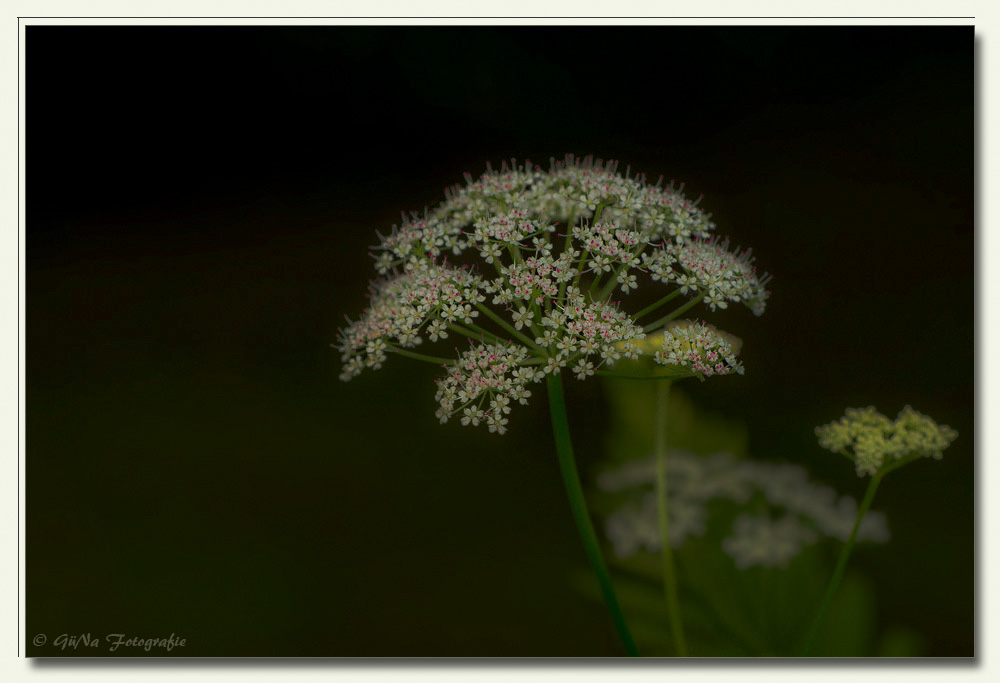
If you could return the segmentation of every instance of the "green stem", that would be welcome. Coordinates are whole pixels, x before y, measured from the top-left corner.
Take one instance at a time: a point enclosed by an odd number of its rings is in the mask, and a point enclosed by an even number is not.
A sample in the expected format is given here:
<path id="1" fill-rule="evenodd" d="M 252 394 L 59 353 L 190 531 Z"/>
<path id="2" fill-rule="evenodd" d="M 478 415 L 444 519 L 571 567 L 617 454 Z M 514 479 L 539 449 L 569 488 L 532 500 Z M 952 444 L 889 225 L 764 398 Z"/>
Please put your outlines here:
<path id="1" fill-rule="evenodd" d="M 597 272 L 597 274 L 593 281 L 592 281 L 588 290 L 592 298 L 596 300 L 601 297 L 595 297 L 594 293 L 604 276 L 605 272 L 602 270 Z"/>
<path id="2" fill-rule="evenodd" d="M 573 453 L 562 385 L 559 375 L 551 374 L 546 377 L 553 431 L 558 458 L 572 513 L 578 528 L 585 551 L 599 583 L 606 604 L 610 612 L 620 638 L 629 656 L 639 656 L 638 652 L 619 605 L 601 549 L 589 515 Z"/>
<path id="3" fill-rule="evenodd" d="M 687 647 L 683 629 L 678 598 L 676 570 L 669 538 L 669 526 L 667 480 L 667 428 L 670 381 L 663 381 L 656 388 L 656 418 L 655 441 L 656 465 L 656 489 L 659 525 L 662 553 L 664 587 L 671 629 L 677 656 L 687 657 Z"/>
<path id="4" fill-rule="evenodd" d="M 530 348 L 543 353 L 545 351 L 540 347 L 531 339 L 516 329 L 493 311 L 487 307 L 480 303 L 476 303 L 476 307 L 494 322 L 508 332 L 517 338 Z"/>
<path id="5" fill-rule="evenodd" d="M 390 346 L 387 350 L 392 353 L 418 360 L 433 363 L 437 365 L 453 365 L 456 361 L 452 359 L 443 358 L 430 356 L 413 352 L 399 348 Z"/>
<path id="6" fill-rule="evenodd" d="M 583 253 L 577 268 L 577 273 L 573 283 L 573 287 L 578 287 L 580 279 L 583 273 L 583 266 L 587 261 L 590 255 L 589 251 L 585 246 L 582 250 Z M 590 226 L 596 225 L 608 203 L 601 201 L 596 207 L 593 215 L 588 222 Z M 601 279 L 603 271 L 597 273 L 595 282 Z M 591 284 L 591 291 L 592 291 L 594 283 Z"/>
<path id="7" fill-rule="evenodd" d="M 619 283 L 617 277 L 624 271 L 628 269 L 623 263 L 617 268 L 612 267 L 611 274 L 611 279 L 603 285 L 594 298 L 596 300 L 602 301 L 606 299 L 614 292 L 616 287 Z M 591 291 L 599 284 L 596 281 L 592 284 Z"/>
<path id="8" fill-rule="evenodd" d="M 883 465 L 878 474 L 879 477 L 883 477 L 887 474 L 892 471 L 922 458 L 923 456 L 919 454 L 915 454 L 893 462 L 887 465 Z"/>
<path id="9" fill-rule="evenodd" d="M 594 299 L 598 300 L 605 300 L 613 293 L 618 284 L 618 278 L 622 272 L 627 272 L 629 268 L 626 261 L 626 263 L 622 263 L 616 268 L 612 268 L 612 278 L 599 292 Z"/>
<path id="10" fill-rule="evenodd" d="M 576 270 L 576 274 L 573 281 L 573 287 L 579 287 L 580 280 L 584 272 L 584 266 L 587 262 L 590 256 L 589 250 L 584 246 L 582 249 L 582 254 L 577 264 Z"/>
<path id="11" fill-rule="evenodd" d="M 648 333 L 657 329 L 666 323 L 672 320 L 702 301 L 704 297 L 704 293 L 697 292 L 694 298 L 665 316 L 644 327 L 644 331 Z"/>
<path id="12" fill-rule="evenodd" d="M 623 374 L 611 371 L 595 370 L 595 374 L 601 376 L 618 379 L 642 381 L 664 381 L 665 377 L 661 375 L 635 375 Z M 687 373 L 689 374 L 671 375 L 669 379 L 671 381 L 697 376 L 697 373 Z"/>
<path id="13" fill-rule="evenodd" d="M 680 295 L 680 290 L 676 289 L 656 302 L 641 310 L 633 316 L 633 320 L 638 320 L 669 302 L 670 301 Z"/>
<path id="14" fill-rule="evenodd" d="M 808 656 L 824 618 L 832 602 L 843 576 L 847 562 L 853 549 L 862 520 L 869 508 L 881 480 L 886 472 L 877 472 L 871 479 L 858 512 L 857 518 L 848 541 L 842 549 L 832 576 L 821 604 L 810 628 L 800 655 L 803 657 Z"/>
<path id="15" fill-rule="evenodd" d="M 493 344 L 506 345 L 508 341 L 493 334 L 474 325 L 469 326 L 476 329 L 472 329 L 464 327 L 456 323 L 448 323 L 447 327 L 457 333 L 474 340 L 481 340 L 487 337 Z"/>
<path id="16" fill-rule="evenodd" d="M 576 217 L 575 213 L 571 213 L 568 219 L 567 226 L 567 231 L 563 248 L 563 253 L 573 248 L 573 229 Z M 564 298 L 566 287 L 569 280 L 563 280 L 560 284 L 558 297 L 561 301 Z M 573 264 L 570 260 L 567 267 L 569 267 Z"/>

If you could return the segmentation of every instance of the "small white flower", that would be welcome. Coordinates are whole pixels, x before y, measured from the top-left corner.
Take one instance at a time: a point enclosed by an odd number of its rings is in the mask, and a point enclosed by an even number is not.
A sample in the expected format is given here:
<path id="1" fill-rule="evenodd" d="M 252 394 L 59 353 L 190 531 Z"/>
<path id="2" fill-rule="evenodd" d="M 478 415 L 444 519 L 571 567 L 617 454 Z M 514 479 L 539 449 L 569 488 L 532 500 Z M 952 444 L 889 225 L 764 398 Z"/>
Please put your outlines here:
<path id="1" fill-rule="evenodd" d="M 576 375 L 578 380 L 582 380 L 589 376 L 594 375 L 594 368 L 593 363 L 589 362 L 582 358 L 581 358 L 573 369 L 573 371 Z"/>
<path id="2" fill-rule="evenodd" d="M 500 415 L 501 413 L 506 414 L 510 413 L 509 400 L 510 399 L 503 395 L 497 395 L 490 403 L 491 408 L 495 414 Z"/>
<path id="3" fill-rule="evenodd" d="M 520 307 L 518 312 L 512 313 L 512 318 L 514 322 L 515 329 L 520 330 L 532 318 L 532 313 L 522 306 Z"/>
<path id="4" fill-rule="evenodd" d="M 448 338 L 447 327 L 440 319 L 435 319 L 430 322 L 427 329 L 428 337 L 432 343 L 440 339 Z"/>
<path id="5" fill-rule="evenodd" d="M 560 374 L 561 368 L 565 366 L 565 362 L 558 358 L 549 358 L 545 364 L 544 371 L 547 374 Z"/>
<path id="6" fill-rule="evenodd" d="M 464 415 L 461 421 L 462 426 L 471 424 L 476 427 L 483 415 L 482 411 L 471 406 L 464 409 Z"/>
<path id="7" fill-rule="evenodd" d="M 535 338 L 534 342 L 540 346 L 545 347 L 549 347 L 556 343 L 557 339 L 554 331 L 550 329 L 543 330 L 542 336 Z"/>
<path id="8" fill-rule="evenodd" d="M 626 295 L 631 290 L 637 289 L 637 280 L 635 274 L 621 273 L 617 279 L 621 285 L 621 289 Z"/>
<path id="9" fill-rule="evenodd" d="M 509 420 L 495 413 L 487 417 L 487 424 L 490 432 L 495 432 L 501 435 L 507 431 L 505 427 Z"/>

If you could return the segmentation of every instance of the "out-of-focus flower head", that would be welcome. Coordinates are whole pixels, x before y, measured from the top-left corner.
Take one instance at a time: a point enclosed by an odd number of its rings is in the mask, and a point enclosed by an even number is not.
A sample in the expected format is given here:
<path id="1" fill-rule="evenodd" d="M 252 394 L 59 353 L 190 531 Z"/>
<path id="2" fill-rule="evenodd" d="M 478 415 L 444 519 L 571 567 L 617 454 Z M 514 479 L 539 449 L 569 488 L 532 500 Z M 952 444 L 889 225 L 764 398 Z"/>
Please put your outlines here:
<path id="1" fill-rule="evenodd" d="M 859 508 L 852 498 L 838 495 L 832 488 L 811 481 L 806 470 L 796 465 L 740 460 L 727 452 L 704 456 L 673 449 L 666 460 L 667 473 L 670 546 L 678 549 L 690 537 L 703 535 L 707 530 L 708 506 L 714 500 L 730 500 L 740 506 L 721 547 L 741 569 L 753 566 L 783 567 L 805 547 L 825 538 L 848 540 Z M 641 550 L 658 552 L 661 547 L 655 491 L 655 457 L 632 461 L 619 468 L 605 472 L 598 479 L 599 487 L 608 492 L 633 491 L 639 498 L 626 504 L 606 518 L 605 529 L 618 557 L 628 557 Z M 882 514 L 869 512 L 863 520 L 858 537 L 861 541 L 884 542 L 889 538 L 886 520 Z"/>
<path id="2" fill-rule="evenodd" d="M 938 425 L 928 416 L 920 413 L 906 405 L 894 422 L 871 407 L 856 409 L 848 408 L 839 420 L 815 429 L 821 447 L 843 454 L 853 459 L 858 476 L 875 475 L 884 467 L 911 458 L 929 457 L 941 460 L 944 451 L 959 434 L 947 425 Z"/>

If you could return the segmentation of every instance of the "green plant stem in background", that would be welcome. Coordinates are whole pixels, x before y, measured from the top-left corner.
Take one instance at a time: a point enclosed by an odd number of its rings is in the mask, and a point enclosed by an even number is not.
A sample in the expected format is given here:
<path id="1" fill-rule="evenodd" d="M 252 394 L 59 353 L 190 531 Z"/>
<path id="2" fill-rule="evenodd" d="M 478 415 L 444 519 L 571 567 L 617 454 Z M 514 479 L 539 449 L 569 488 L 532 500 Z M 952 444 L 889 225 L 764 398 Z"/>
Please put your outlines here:
<path id="1" fill-rule="evenodd" d="M 671 382 L 664 380 L 656 386 L 656 422 L 654 447 L 656 459 L 656 493 L 663 568 L 664 586 L 672 635 L 677 656 L 686 657 L 687 651 L 680 611 L 677 589 L 676 571 L 671 546 L 669 540 L 669 524 L 667 482 L 667 436 L 668 404 Z"/>
<path id="2" fill-rule="evenodd" d="M 803 647 L 799 656 L 808 656 L 826 614 L 832 602 L 843 576 L 847 562 L 853 549 L 861 523 L 870 506 L 880 482 L 887 471 L 883 470 L 874 475 L 871 479 L 862 502 L 851 534 L 841 552 L 825 594 L 808 633 Z"/>
<path id="3" fill-rule="evenodd" d="M 587 556 L 599 582 L 602 593 L 619 635 L 629 656 L 639 656 L 616 596 L 597 536 L 592 525 L 575 462 L 570 435 L 563 391 L 560 376 L 551 373 L 547 378 L 547 386 L 553 430 L 558 458 L 572 513 L 577 525 Z"/>

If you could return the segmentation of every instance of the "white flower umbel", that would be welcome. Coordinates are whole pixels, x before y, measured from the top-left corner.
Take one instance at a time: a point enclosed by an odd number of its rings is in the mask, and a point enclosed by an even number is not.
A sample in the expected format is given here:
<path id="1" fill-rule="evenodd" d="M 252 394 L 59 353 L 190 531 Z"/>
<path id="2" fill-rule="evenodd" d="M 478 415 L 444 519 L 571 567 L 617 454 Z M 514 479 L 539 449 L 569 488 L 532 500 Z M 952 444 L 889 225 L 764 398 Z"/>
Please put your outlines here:
<path id="1" fill-rule="evenodd" d="M 378 279 L 371 286 L 371 303 L 360 319 L 340 331 L 337 346 L 343 356 L 342 380 L 349 380 L 365 369 L 379 369 L 392 353 L 432 362 L 448 368 L 438 387 L 438 416 L 442 423 L 457 415 L 465 425 L 484 425 L 497 434 L 505 433 L 510 408 L 498 399 L 526 404 L 530 385 L 570 367 L 578 380 L 606 373 L 620 360 L 636 361 L 643 352 L 642 339 L 699 302 L 716 311 L 732 302 L 745 302 L 759 315 L 765 307 L 767 277 L 757 278 L 749 251 L 729 253 L 727 240 L 719 241 L 711 218 L 672 185 L 648 184 L 642 174 L 619 173 L 617 163 L 569 156 L 544 171 L 528 162 L 488 171 L 480 178 L 446 190 L 444 202 L 421 215 L 409 215 L 373 248 Z M 669 328 L 656 352 L 656 363 L 680 366 L 667 374 L 708 376 L 744 371 L 725 335 L 702 323 Z M 660 301 L 632 315 L 613 297 L 660 289 Z M 470 348 L 453 357 L 424 354 L 424 343 L 452 342 L 455 335 L 467 337 Z M 679 294 L 691 300 L 676 311 L 644 327 L 638 320 Z M 503 362 L 486 361 L 492 355 Z"/>
<path id="2" fill-rule="evenodd" d="M 666 461 L 670 520 L 669 541 L 672 548 L 680 548 L 689 537 L 704 535 L 709 503 L 718 500 L 728 500 L 748 509 L 762 509 L 766 512 L 742 513 L 733 521 L 731 533 L 723 540 L 723 550 L 733 557 L 738 567 L 783 567 L 806 546 L 828 537 L 847 541 L 858 510 L 857 502 L 846 496 L 838 496 L 832 488 L 811 481 L 805 469 L 796 465 L 740 460 L 727 452 L 704 456 L 672 449 Z M 598 479 L 599 486 L 608 492 L 638 491 L 640 500 L 626 504 L 607 518 L 605 529 L 618 557 L 627 557 L 642 549 L 657 553 L 662 546 L 657 524 L 657 506 L 654 486 L 656 458 L 632 461 L 617 469 L 604 472 Z M 872 512 L 865 519 L 859 534 L 862 540 L 881 543 L 889 538 L 884 515 Z"/>

